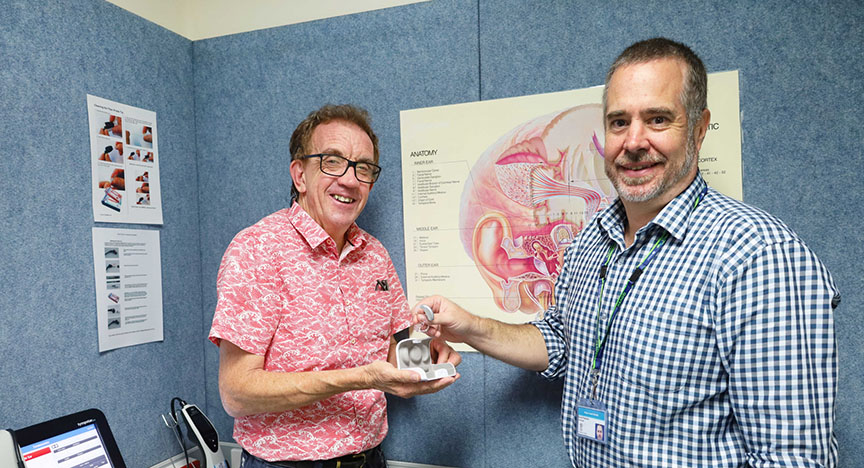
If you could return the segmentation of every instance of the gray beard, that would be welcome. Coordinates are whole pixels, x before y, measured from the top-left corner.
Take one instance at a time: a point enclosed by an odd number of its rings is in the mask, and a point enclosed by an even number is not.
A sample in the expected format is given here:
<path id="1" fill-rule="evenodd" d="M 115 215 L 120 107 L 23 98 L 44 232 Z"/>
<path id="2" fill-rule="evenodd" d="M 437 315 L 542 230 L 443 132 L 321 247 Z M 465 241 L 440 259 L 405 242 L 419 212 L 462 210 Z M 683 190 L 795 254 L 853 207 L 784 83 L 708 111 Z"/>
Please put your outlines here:
<path id="1" fill-rule="evenodd" d="M 629 202 L 643 202 L 651 200 L 663 194 L 684 177 L 692 170 L 697 161 L 697 156 L 695 142 L 691 135 L 687 142 L 685 160 L 680 170 L 673 174 L 669 174 L 665 175 L 658 185 L 649 191 L 638 195 L 632 195 L 626 191 L 627 184 L 622 182 L 618 179 L 611 176 L 608 169 L 606 171 L 607 176 L 612 183 L 620 199 Z M 644 154 L 628 153 L 624 154 L 630 161 L 639 162 L 646 159 Z M 636 180 L 634 185 L 638 185 L 642 181 Z"/>

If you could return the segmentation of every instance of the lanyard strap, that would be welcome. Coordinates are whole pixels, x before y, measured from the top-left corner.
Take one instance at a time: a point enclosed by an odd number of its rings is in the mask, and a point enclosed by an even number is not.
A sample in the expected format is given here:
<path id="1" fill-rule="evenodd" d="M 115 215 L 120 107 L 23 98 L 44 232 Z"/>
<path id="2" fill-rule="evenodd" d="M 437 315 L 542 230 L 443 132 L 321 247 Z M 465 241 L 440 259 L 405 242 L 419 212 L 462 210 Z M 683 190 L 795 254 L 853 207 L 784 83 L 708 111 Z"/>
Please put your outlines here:
<path id="1" fill-rule="evenodd" d="M 613 254 L 616 248 L 615 245 L 610 246 L 605 263 L 600 267 L 600 291 L 597 309 L 597 319 L 595 348 L 592 363 L 592 370 L 597 369 L 597 363 L 609 335 L 613 321 L 623 301 L 643 272 L 654 258 L 658 249 L 665 243 L 669 236 L 669 232 L 664 232 L 651 248 L 649 252 L 646 256 L 637 266 L 632 273 L 625 286 L 618 296 L 609 318 L 606 322 L 606 328 L 601 338 L 600 334 L 601 314 L 603 292 L 607 270 Z"/>
<path id="2" fill-rule="evenodd" d="M 610 333 L 613 322 L 622 303 L 636 282 L 654 258 L 659 250 L 665 243 L 669 236 L 669 231 L 664 231 L 643 259 L 636 267 L 628 279 L 627 283 L 618 296 L 601 337 L 601 317 L 603 294 L 608 267 L 611 262 L 612 256 L 616 248 L 616 244 L 611 245 L 607 254 L 605 262 L 601 265 L 599 273 L 599 297 L 597 307 L 596 337 L 591 367 L 591 372 L 593 383 L 592 397 L 596 397 L 596 387 L 599 371 L 598 365 Z M 707 185 L 696 199 L 690 213 L 692 213 L 707 193 Z"/>

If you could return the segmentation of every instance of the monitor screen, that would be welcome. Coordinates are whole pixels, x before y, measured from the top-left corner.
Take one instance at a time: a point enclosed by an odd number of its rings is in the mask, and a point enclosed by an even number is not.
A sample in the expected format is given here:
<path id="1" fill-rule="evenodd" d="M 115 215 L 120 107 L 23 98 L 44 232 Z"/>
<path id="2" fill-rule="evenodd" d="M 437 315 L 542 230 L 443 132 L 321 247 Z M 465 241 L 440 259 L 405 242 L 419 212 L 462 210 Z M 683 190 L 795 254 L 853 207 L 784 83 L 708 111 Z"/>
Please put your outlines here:
<path id="1" fill-rule="evenodd" d="M 34 425 L 15 431 L 17 440 L 26 468 L 126 468 L 104 416 L 98 409 L 91 409 Z"/>

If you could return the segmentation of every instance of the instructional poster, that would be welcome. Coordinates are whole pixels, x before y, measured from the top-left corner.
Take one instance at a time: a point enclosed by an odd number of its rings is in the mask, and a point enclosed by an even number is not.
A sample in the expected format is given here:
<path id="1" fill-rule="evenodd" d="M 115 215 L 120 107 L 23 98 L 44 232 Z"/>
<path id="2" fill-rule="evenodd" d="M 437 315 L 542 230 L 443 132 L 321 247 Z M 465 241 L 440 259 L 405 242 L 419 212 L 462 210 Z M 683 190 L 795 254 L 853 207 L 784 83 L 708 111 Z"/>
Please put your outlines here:
<path id="1" fill-rule="evenodd" d="M 614 202 L 618 195 L 604 173 L 604 131 L 602 111 L 602 86 L 579 90 L 405 111 L 401 112 L 403 192 L 407 294 L 410 304 L 434 293 L 447 296 L 470 311 L 511 323 L 523 323 L 539 317 L 554 301 L 554 285 L 560 271 L 565 249 L 594 215 Z M 741 147 L 737 71 L 715 73 L 708 76 L 711 123 L 699 157 L 699 168 L 710 186 L 737 199 L 742 198 Z"/>
<path id="2" fill-rule="evenodd" d="M 93 227 L 93 252 L 96 289 L 97 321 L 100 352 L 122 347 L 163 340 L 163 322 L 161 268 L 159 231 L 103 228 Z"/>
<path id="3" fill-rule="evenodd" d="M 92 173 L 91 189 L 94 218 L 95 222 L 112 222 L 146 224 L 162 224 L 161 191 L 159 181 L 159 159 L 156 116 L 154 112 L 87 95 L 90 141 L 90 154 Z"/>

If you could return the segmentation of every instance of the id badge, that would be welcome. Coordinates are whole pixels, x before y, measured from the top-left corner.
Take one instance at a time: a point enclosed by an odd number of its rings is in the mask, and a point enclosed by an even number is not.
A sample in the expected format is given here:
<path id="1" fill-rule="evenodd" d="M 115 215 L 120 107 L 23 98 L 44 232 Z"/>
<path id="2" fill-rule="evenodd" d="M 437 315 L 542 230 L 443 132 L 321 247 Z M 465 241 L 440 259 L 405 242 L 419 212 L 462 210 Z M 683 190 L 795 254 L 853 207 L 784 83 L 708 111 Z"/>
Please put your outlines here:
<path id="1" fill-rule="evenodd" d="M 593 440 L 602 444 L 606 444 L 607 440 L 607 413 L 605 405 L 602 401 L 583 398 L 579 398 L 577 409 L 577 436 L 583 438 Z"/>

